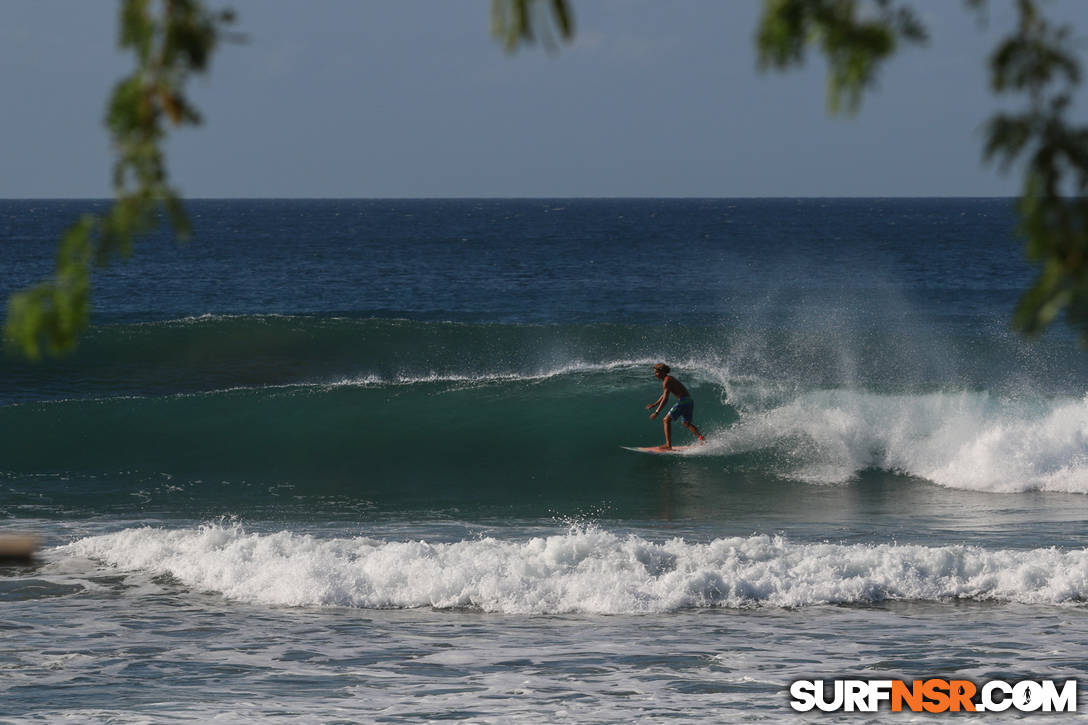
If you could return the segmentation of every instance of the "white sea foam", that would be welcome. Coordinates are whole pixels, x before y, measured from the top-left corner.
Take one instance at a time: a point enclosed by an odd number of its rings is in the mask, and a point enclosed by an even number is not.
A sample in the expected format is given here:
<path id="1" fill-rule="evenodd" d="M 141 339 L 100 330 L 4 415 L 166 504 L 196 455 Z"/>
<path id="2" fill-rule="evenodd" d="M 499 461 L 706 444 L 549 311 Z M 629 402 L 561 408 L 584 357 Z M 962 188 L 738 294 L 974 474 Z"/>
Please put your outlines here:
<path id="1" fill-rule="evenodd" d="M 387 386 L 404 386 L 439 383 L 482 385 L 521 382 L 535 383 L 566 375 L 603 373 L 650 367 L 657 359 L 643 358 L 593 362 L 576 360 L 530 371 L 497 371 L 466 373 L 432 371 L 425 374 L 401 374 L 390 376 L 365 375 L 345 378 L 321 384 L 331 387 L 348 386 L 378 387 Z"/>
<path id="2" fill-rule="evenodd" d="M 306 317 L 274 313 L 247 314 L 213 313 L 209 312 L 170 319 L 123 323 L 124 327 L 136 328 L 147 327 L 166 327 L 200 325 L 219 322 L 240 320 L 250 322 L 263 323 L 269 320 L 307 319 Z"/>
<path id="3" fill-rule="evenodd" d="M 1015 400 L 974 392 L 886 395 L 850 390 L 829 390 L 804 392 L 786 404 L 745 415 L 731 428 L 720 433 L 700 454 L 733 454 L 773 448 L 781 475 L 817 482 L 830 483 L 847 481 L 863 469 L 874 468 L 899 471 L 951 487 L 979 490 L 1013 492 L 1035 490 L 1088 493 L 1088 399 Z"/>
<path id="4" fill-rule="evenodd" d="M 328 380 L 314 380 L 286 383 L 249 386 L 237 386 L 192 394 L 182 394 L 186 396 L 216 394 L 258 390 L 308 389 L 323 390 L 346 387 L 380 388 L 443 384 L 455 386 L 484 386 L 511 383 L 539 383 L 566 375 L 587 375 L 647 368 L 655 362 L 656 358 L 602 360 L 597 362 L 578 360 L 527 371 L 499 370 L 464 373 L 451 370 L 442 371 L 434 370 L 423 373 L 399 373 L 391 375 L 382 375 L 369 373 Z"/>
<path id="5" fill-rule="evenodd" d="M 1052 604 L 1082 602 L 1088 595 L 1088 550 L 990 550 L 969 546 L 876 545 L 792 542 L 781 537 L 761 536 L 716 539 L 707 543 L 690 543 L 680 539 L 656 542 L 590 527 L 528 540 L 481 539 L 432 544 L 425 541 L 387 541 L 370 538 L 320 539 L 287 531 L 271 534 L 246 533 L 241 527 L 209 525 L 196 529 L 136 528 L 85 538 L 54 550 L 54 555 L 94 559 L 121 570 L 170 575 L 196 590 L 218 592 L 230 599 L 277 606 L 338 606 L 368 608 L 468 608 L 513 614 L 582 613 L 650 613 L 709 607 L 796 607 L 828 603 L 864 603 L 888 600 L 941 600 L 954 598 Z"/>

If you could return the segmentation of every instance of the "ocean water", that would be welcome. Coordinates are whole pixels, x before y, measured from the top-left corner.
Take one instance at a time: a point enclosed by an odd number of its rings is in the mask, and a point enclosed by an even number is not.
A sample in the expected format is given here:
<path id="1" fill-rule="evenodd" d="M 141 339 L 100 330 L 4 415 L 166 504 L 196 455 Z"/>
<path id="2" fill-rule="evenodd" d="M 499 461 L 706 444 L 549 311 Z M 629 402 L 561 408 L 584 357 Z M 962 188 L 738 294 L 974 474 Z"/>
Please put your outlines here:
<path id="1" fill-rule="evenodd" d="M 31 566 L 0 566 L 0 722 L 631 722 L 793 722 L 800 719 L 866 722 L 941 720 L 904 713 L 799 716 L 788 705 L 794 679 L 1073 679 L 1088 669 L 1088 353 L 1063 326 L 1029 342 L 1009 330 L 1012 309 L 1034 272 L 1023 258 L 1012 201 L 996 199 L 750 199 L 742 200 L 338 200 L 192 201 L 194 238 L 180 247 L 163 234 L 139 243 L 132 258 L 97 272 L 93 326 L 73 355 L 36 364 L 0 357 L 0 531 L 37 531 L 44 546 Z M 0 291 L 5 295 L 48 274 L 56 239 L 66 225 L 101 202 L 0 200 Z M 623 449 L 663 443 L 663 428 L 643 407 L 661 392 L 650 367 L 665 361 L 694 394 L 695 420 L 709 442 L 680 455 L 653 456 Z M 1019 716 L 1004 719 L 1050 722 L 1082 715 Z M 691 443 L 690 433 L 674 425 L 676 443 Z"/>

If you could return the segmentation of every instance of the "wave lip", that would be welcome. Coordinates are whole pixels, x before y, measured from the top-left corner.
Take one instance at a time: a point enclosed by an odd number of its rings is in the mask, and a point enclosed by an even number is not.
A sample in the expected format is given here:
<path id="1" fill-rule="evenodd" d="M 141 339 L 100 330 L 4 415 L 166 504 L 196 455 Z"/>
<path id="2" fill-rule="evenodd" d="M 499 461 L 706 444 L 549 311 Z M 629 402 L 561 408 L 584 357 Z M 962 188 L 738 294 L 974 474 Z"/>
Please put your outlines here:
<path id="1" fill-rule="evenodd" d="M 593 527 L 519 541 L 489 538 L 433 544 L 422 541 L 391 542 L 369 538 L 319 539 L 286 531 L 270 534 L 247 533 L 237 526 L 208 525 L 197 529 L 170 530 L 138 528 L 82 539 L 53 551 L 61 555 L 91 558 L 123 570 L 171 575 L 184 584 L 202 591 L 218 592 L 228 599 L 275 606 L 333 606 L 367 608 L 467 608 L 490 612 L 534 615 L 563 613 L 640 614 L 695 608 L 797 607 L 838 603 L 873 603 L 888 600 L 937 600 L 960 599 L 1045 604 L 1079 603 L 1088 598 L 1088 550 L 988 550 L 971 546 L 926 547 L 922 545 L 795 543 L 779 536 L 732 537 L 697 544 L 678 539 L 657 543 L 632 535 L 622 536 Z"/>

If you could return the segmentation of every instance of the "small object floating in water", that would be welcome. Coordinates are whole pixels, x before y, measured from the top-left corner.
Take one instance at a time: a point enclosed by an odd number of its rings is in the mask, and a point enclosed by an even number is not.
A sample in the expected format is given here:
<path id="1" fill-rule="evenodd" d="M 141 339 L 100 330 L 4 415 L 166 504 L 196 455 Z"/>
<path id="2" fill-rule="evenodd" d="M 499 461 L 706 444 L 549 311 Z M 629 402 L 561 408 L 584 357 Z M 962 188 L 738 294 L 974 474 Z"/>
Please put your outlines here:
<path id="1" fill-rule="evenodd" d="M 20 533 L 0 533 L 0 564 L 26 563 L 30 561 L 38 547 L 38 537 L 32 534 Z"/>

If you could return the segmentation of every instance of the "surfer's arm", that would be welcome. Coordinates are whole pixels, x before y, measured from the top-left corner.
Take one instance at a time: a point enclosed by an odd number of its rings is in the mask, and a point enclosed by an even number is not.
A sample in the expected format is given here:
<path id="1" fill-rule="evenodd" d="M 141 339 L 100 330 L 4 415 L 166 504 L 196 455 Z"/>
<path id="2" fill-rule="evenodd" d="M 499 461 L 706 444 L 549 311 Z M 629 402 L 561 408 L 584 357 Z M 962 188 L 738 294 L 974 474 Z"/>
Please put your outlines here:
<path id="1" fill-rule="evenodd" d="M 656 405 L 657 409 L 651 414 L 651 420 L 660 413 L 666 402 L 669 394 L 667 383 L 663 387 L 663 391 L 661 395 L 657 400 L 650 404 L 647 408 L 648 409 Z"/>

